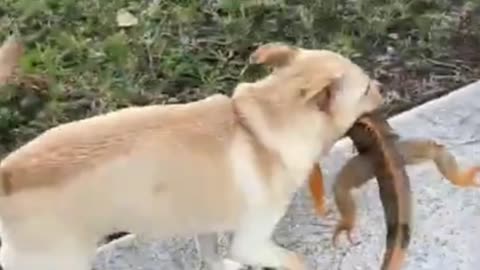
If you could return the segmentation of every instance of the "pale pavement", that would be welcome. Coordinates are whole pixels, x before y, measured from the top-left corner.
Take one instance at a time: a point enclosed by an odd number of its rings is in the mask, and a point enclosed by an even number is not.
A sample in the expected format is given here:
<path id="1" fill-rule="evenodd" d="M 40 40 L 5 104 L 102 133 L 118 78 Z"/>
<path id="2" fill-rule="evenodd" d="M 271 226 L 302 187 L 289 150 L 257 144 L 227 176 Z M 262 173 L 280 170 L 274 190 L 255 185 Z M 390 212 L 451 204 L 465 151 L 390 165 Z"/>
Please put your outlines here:
<path id="1" fill-rule="evenodd" d="M 338 216 L 333 204 L 330 189 L 333 177 L 348 158 L 352 156 L 352 148 L 349 140 L 344 140 L 339 142 L 326 160 L 322 162 L 325 175 L 328 200 L 328 206 L 333 210 L 327 217 L 321 218 L 314 215 L 308 192 L 304 188 L 297 194 L 287 214 L 277 227 L 273 238 L 281 245 L 306 255 L 310 269 L 328 270 L 332 269 L 351 270 L 378 269 L 383 255 L 385 242 L 385 230 L 382 210 L 378 195 L 378 187 L 375 181 L 371 181 L 355 193 L 358 204 L 358 224 L 354 232 L 355 245 L 350 245 L 342 236 L 339 248 L 334 249 L 330 242 L 333 226 Z M 480 268 L 480 189 L 470 188 L 461 189 L 453 186 L 438 173 L 432 163 L 408 167 L 408 173 L 412 182 L 414 213 L 414 225 L 407 263 L 405 270 L 443 269 L 448 270 L 474 270 Z M 391 118 L 390 123 L 403 137 L 417 137 L 432 138 L 446 145 L 455 155 L 462 167 L 480 164 L 480 80 L 446 96 Z M 198 269 L 198 257 L 192 239 L 175 238 L 152 242 L 135 239 L 107 247 L 98 253 L 95 268 L 99 270 L 122 270 L 132 269 L 153 270 Z"/>

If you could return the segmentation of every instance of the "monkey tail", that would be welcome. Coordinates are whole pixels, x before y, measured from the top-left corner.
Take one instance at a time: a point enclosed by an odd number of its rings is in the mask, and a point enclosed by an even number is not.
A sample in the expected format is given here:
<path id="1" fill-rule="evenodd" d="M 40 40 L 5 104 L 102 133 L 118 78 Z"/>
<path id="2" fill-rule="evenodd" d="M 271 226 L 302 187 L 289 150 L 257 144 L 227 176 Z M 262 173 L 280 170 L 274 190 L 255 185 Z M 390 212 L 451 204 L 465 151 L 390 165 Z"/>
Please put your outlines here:
<path id="1" fill-rule="evenodd" d="M 383 270 L 400 270 L 405 260 L 407 247 L 410 240 L 410 231 L 409 224 L 392 224 L 387 227 L 387 237 L 386 252 L 385 252 L 381 268 Z"/>
<path id="2" fill-rule="evenodd" d="M 383 205 L 387 232 L 386 239 L 386 250 L 381 268 L 383 270 L 400 270 L 405 260 L 406 255 L 406 251 L 409 245 L 411 237 L 410 234 L 411 227 L 410 216 L 410 199 L 408 187 L 407 190 L 402 190 L 392 182 L 396 180 L 394 176 L 393 181 L 382 179 L 379 183 L 381 201 Z M 401 179 L 409 179 L 405 177 L 398 177 Z"/>

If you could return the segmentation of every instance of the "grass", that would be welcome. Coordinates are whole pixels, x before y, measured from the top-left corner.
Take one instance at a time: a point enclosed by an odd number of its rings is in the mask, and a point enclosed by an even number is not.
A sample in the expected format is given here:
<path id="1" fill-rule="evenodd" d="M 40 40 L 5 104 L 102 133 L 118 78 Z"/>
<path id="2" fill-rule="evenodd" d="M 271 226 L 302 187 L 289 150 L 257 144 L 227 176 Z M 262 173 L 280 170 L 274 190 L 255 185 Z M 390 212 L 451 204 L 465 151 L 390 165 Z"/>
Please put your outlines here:
<path id="1" fill-rule="evenodd" d="M 26 42 L 27 49 L 21 63 L 21 75 L 0 93 L 0 143 L 6 151 L 18 146 L 47 128 L 68 121 L 131 105 L 174 103 L 192 101 L 217 92 L 229 93 L 238 81 L 258 79 L 265 71 L 246 66 L 246 59 L 256 45 L 270 41 L 281 41 L 306 47 L 332 49 L 350 57 L 386 85 L 393 108 L 403 108 L 445 93 L 457 86 L 474 80 L 479 73 L 480 54 L 474 50 L 480 47 L 480 5 L 477 1 L 425 0 L 284 0 L 182 0 L 170 1 L 148 0 L 138 1 L 116 0 L 3 0 L 0 4 L 0 37 L 2 41 L 11 32 L 20 33 Z M 118 27 L 116 17 L 118 10 L 128 11 L 138 19 L 138 24 L 128 27 Z"/>

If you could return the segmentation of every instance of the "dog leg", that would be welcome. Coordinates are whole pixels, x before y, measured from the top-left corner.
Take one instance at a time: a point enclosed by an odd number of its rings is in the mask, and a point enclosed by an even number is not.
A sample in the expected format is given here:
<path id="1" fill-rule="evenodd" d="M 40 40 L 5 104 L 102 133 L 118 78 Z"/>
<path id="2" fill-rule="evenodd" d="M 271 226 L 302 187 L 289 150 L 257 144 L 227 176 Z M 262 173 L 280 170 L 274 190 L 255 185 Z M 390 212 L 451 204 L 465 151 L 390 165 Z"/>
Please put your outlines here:
<path id="1" fill-rule="evenodd" d="M 231 256 L 234 260 L 246 265 L 250 265 L 254 267 L 273 268 L 285 268 L 289 270 L 301 270 L 305 269 L 302 259 L 295 253 L 281 247 L 277 245 L 270 239 L 277 223 L 283 215 L 285 211 L 277 211 L 277 213 L 273 213 L 269 210 L 256 210 L 245 218 L 242 224 L 236 232 L 234 238 L 231 249 Z"/>
<path id="2" fill-rule="evenodd" d="M 199 251 L 202 263 L 202 269 L 217 270 L 238 270 L 242 268 L 241 264 L 231 260 L 227 259 L 223 259 L 220 255 L 217 249 L 218 245 L 217 242 L 217 238 L 218 234 L 214 233 L 209 234 L 205 234 L 197 235 L 195 239 L 198 250 Z"/>
<path id="3" fill-rule="evenodd" d="M 222 259 L 218 253 L 216 248 L 217 246 L 217 233 L 212 233 L 210 234 L 200 234 L 195 237 L 195 242 L 200 256 L 201 262 L 201 269 L 204 269 L 206 266 L 206 269 L 219 270 L 221 269 Z"/>

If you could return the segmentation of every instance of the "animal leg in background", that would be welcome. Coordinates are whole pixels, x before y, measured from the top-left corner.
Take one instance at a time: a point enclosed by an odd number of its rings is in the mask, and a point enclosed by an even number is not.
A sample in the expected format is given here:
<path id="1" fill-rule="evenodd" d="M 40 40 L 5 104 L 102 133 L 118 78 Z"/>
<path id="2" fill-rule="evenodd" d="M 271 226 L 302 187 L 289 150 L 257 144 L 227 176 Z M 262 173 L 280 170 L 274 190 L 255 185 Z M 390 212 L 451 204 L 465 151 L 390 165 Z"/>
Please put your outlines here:
<path id="1" fill-rule="evenodd" d="M 309 183 L 309 190 L 311 194 L 311 197 L 313 201 L 314 207 L 318 215 L 324 216 L 326 212 L 325 199 L 325 194 L 323 176 L 321 169 L 318 163 L 314 165 L 309 176 L 308 185 Z"/>

